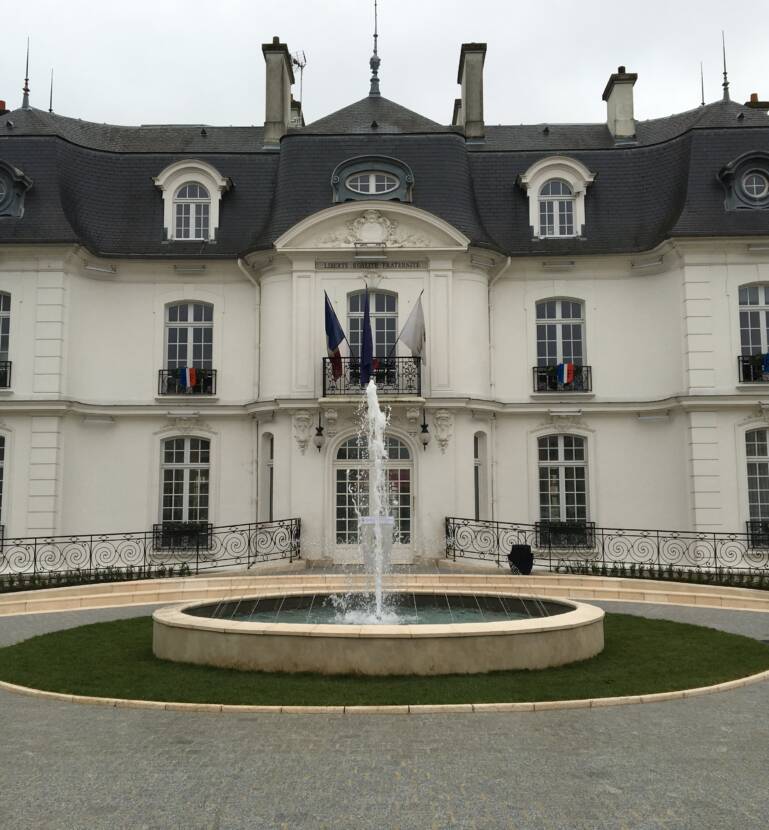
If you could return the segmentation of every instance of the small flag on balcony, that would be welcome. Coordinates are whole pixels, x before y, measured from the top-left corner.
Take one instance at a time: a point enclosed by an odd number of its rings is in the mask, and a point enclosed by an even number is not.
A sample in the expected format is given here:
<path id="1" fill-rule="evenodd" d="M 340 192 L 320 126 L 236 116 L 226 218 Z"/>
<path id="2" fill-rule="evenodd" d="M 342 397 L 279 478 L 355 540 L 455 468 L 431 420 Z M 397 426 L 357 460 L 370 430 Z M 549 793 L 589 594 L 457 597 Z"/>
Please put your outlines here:
<path id="1" fill-rule="evenodd" d="M 426 332 L 424 316 L 421 299 L 422 295 L 421 293 L 402 330 L 399 338 L 411 351 L 413 357 L 421 357 L 424 364 L 424 351 L 426 340 Z"/>
<path id="2" fill-rule="evenodd" d="M 558 363 L 556 372 L 557 378 L 557 382 L 562 385 L 568 385 L 573 383 L 575 374 L 575 365 L 571 362 L 567 363 Z"/>
<path id="3" fill-rule="evenodd" d="M 178 370 L 178 383 L 180 388 L 186 391 L 194 388 L 197 384 L 197 369 L 195 368 L 180 367 Z"/>
<path id="4" fill-rule="evenodd" d="M 325 293 L 325 328 L 327 343 L 327 349 L 332 368 L 332 373 L 334 380 L 338 380 L 343 374 L 342 358 L 349 355 L 349 350 L 345 348 L 347 340 L 327 293 Z"/>
<path id="5" fill-rule="evenodd" d="M 362 386 L 366 386 L 370 379 L 374 369 L 374 358 L 373 337 L 370 316 L 370 306 L 368 289 L 366 289 L 364 303 L 364 309 L 362 330 L 361 337 L 361 348 L 360 352 L 361 362 L 360 374 Z"/>

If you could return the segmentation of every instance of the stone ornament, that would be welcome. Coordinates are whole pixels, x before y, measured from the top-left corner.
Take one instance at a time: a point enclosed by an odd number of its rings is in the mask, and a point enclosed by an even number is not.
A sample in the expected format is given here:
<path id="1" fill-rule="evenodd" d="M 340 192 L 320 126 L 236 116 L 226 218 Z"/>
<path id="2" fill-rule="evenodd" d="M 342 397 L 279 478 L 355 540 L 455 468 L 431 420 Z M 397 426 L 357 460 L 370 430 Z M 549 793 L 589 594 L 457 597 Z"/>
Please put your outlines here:
<path id="1" fill-rule="evenodd" d="M 448 410 L 442 409 L 436 411 L 433 416 L 433 420 L 436 434 L 436 438 L 441 449 L 441 452 L 445 454 L 447 448 L 452 434 L 453 426 L 453 416 Z"/>
<path id="2" fill-rule="evenodd" d="M 399 248 L 423 248 L 431 246 L 431 241 L 423 235 L 419 235 L 401 227 L 399 222 L 384 215 L 378 210 L 370 209 L 364 211 L 356 218 L 346 223 L 344 228 L 323 235 L 316 243 L 321 246 L 359 245 L 373 247 L 377 246 Z"/>
<path id="3" fill-rule="evenodd" d="M 310 440 L 313 423 L 313 418 L 311 412 L 307 410 L 302 410 L 295 413 L 293 417 L 293 424 L 294 436 L 301 453 L 305 454 L 308 445 Z"/>

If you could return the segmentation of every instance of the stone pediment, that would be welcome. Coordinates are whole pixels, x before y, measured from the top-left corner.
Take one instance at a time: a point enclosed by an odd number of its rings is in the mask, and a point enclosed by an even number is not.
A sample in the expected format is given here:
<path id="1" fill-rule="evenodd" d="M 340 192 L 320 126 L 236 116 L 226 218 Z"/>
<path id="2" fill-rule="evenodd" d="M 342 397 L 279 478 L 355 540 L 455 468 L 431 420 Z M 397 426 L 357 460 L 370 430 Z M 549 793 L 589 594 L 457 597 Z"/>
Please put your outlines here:
<path id="1" fill-rule="evenodd" d="M 465 251 L 471 241 L 452 226 L 430 213 L 398 203 L 368 203 L 362 204 L 358 202 L 327 209 L 307 218 L 282 235 L 274 245 L 279 251 L 339 250 L 361 248 L 381 248 L 399 250 L 444 250 Z"/>

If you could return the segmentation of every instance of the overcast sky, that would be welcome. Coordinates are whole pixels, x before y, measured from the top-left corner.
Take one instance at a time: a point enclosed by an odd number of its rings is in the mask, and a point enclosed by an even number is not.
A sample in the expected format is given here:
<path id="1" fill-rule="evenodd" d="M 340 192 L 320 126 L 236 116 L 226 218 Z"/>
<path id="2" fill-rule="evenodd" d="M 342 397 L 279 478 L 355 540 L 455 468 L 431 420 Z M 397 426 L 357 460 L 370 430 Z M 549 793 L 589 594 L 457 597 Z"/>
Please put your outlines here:
<path id="1" fill-rule="evenodd" d="M 3 47 L 0 56 L 0 96 L 12 109 L 20 106 L 26 35 L 31 38 L 31 105 L 47 110 L 50 68 L 54 67 L 54 110 L 62 114 L 105 123 L 160 123 L 261 124 L 264 118 L 264 64 L 260 46 L 277 34 L 293 51 L 305 51 L 304 107 L 307 123 L 367 95 L 374 0 L 120 0 L 2 0 Z M 732 98 L 743 103 L 753 91 L 769 99 L 769 47 L 766 24 L 767 0 L 644 0 L 634 3 L 599 0 L 551 0 L 523 3 L 503 0 L 379 0 L 382 94 L 441 123 L 449 123 L 457 91 L 456 76 L 460 44 L 467 41 L 487 41 L 485 107 L 487 123 L 596 122 L 606 117 L 601 95 L 609 75 L 620 63 L 640 75 L 636 88 L 636 118 L 659 117 L 698 105 L 700 61 L 704 64 L 706 101 L 721 98 L 721 28 L 725 28 Z"/>

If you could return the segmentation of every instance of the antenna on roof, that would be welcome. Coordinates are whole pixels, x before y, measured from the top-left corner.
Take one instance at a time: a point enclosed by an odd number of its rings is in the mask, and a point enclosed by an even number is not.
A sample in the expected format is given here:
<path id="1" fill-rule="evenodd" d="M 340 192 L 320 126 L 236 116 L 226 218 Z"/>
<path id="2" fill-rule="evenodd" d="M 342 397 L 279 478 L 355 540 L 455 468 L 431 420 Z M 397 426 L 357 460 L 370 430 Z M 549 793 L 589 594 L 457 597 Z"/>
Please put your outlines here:
<path id="1" fill-rule="evenodd" d="M 380 96 L 378 71 L 381 61 L 378 55 L 378 0 L 374 0 L 374 47 L 372 56 L 369 63 L 372 73 L 370 81 L 370 87 L 369 96 Z"/>
<path id="2" fill-rule="evenodd" d="M 299 69 L 300 79 L 299 92 L 300 114 L 301 114 L 303 107 L 303 71 L 307 64 L 306 56 L 304 51 L 298 51 L 291 54 L 291 64 Z"/>
<path id="3" fill-rule="evenodd" d="M 54 71 L 51 67 L 50 85 L 49 104 L 49 108 L 48 112 L 53 114 L 52 102 L 53 104 L 53 85 Z"/>
<path id="4" fill-rule="evenodd" d="M 703 64 L 701 60 L 700 65 L 701 87 L 701 106 L 705 105 L 704 81 Z"/>
<path id="5" fill-rule="evenodd" d="M 27 37 L 26 59 L 25 72 L 25 80 L 23 90 L 23 95 L 22 108 L 27 110 L 30 108 L 29 99 L 29 95 L 30 91 L 29 86 L 29 37 Z"/>
<path id="6" fill-rule="evenodd" d="M 723 102 L 730 102 L 729 84 L 727 72 L 724 31 L 722 29 L 722 40 L 723 62 L 723 81 L 722 85 L 723 89 Z"/>

